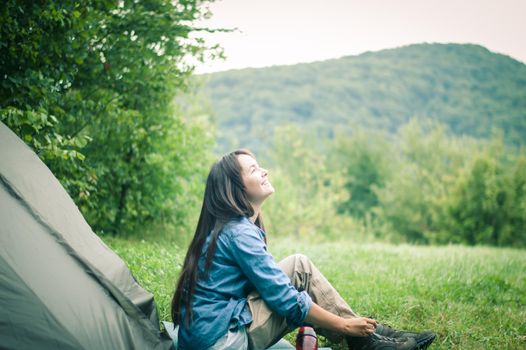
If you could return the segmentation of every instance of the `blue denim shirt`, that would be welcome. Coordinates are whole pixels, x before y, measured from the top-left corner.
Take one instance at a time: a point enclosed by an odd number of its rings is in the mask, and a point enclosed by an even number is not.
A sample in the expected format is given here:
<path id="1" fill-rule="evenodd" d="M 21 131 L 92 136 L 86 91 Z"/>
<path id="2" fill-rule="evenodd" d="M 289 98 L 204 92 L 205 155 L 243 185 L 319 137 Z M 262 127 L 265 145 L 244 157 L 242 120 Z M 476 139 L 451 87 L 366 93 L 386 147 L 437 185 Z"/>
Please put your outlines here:
<path id="1" fill-rule="evenodd" d="M 219 235 L 208 278 L 198 280 L 192 302 L 193 317 L 189 327 L 182 321 L 178 335 L 178 349 L 205 349 L 211 346 L 230 329 L 249 325 L 253 319 L 245 297 L 255 289 L 271 309 L 280 315 L 285 317 L 288 325 L 292 329 L 301 326 L 312 304 L 310 296 L 304 291 L 298 291 L 291 283 L 290 279 L 281 269 L 267 250 L 264 240 L 265 232 L 255 225 L 246 217 L 237 217 L 225 224 Z M 209 235 L 202 252 L 198 265 L 200 274 L 204 271 L 207 249 L 211 235 Z M 183 321 L 185 314 L 184 307 L 182 307 L 181 314 Z"/>

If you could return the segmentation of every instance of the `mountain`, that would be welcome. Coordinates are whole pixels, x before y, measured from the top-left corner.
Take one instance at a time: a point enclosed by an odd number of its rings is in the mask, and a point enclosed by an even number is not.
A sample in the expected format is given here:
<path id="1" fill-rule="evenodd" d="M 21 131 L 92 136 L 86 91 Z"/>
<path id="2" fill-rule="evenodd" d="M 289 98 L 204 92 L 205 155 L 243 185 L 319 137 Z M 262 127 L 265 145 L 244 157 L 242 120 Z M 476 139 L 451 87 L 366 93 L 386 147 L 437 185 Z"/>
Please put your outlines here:
<path id="1" fill-rule="evenodd" d="M 488 137 L 494 127 L 502 129 L 508 142 L 522 146 L 526 137 L 526 65 L 507 56 L 494 53 L 481 46 L 469 44 L 416 44 L 408 46 L 317 62 L 283 66 L 234 70 L 197 76 L 203 81 L 203 91 L 209 100 L 218 128 L 220 148 L 225 151 L 238 146 L 246 147 L 258 151 L 266 148 L 271 140 L 274 127 L 284 123 L 296 123 L 315 131 L 322 137 L 332 137 L 335 129 L 350 131 L 357 127 L 381 129 L 393 132 L 401 125 L 413 118 L 431 119 L 445 123 L 453 134 L 466 134 L 478 137 Z"/>

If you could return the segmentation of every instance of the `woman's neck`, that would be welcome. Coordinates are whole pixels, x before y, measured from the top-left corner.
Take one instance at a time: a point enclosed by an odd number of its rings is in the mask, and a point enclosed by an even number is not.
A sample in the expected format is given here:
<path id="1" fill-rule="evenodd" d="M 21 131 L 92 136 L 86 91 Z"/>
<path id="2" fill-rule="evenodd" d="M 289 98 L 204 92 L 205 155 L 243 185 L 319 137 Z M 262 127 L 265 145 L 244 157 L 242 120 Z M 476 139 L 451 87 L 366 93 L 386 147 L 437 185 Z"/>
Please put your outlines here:
<path id="1" fill-rule="evenodd" d="M 254 215 L 253 216 L 249 218 L 252 223 L 256 223 L 255 222 L 259 214 L 260 210 L 260 204 L 253 204 L 252 202 L 252 207 L 254 211 Z"/>

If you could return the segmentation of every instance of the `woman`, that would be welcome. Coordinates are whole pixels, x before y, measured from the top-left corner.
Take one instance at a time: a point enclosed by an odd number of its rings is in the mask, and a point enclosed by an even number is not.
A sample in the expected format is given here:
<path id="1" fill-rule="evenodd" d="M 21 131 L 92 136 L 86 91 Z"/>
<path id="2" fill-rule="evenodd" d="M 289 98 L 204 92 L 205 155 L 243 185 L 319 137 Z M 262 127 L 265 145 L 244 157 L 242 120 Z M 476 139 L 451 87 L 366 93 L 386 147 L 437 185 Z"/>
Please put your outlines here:
<path id="1" fill-rule="evenodd" d="M 213 165 L 207 180 L 202 208 L 195 234 L 188 250 L 172 301 L 172 319 L 178 327 L 178 348 L 195 350 L 208 349 L 264 349 L 275 343 L 287 333 L 304 324 L 314 325 L 318 332 L 335 342 L 345 337 L 351 349 L 415 349 L 427 347 L 434 339 L 434 333 L 420 333 L 398 332 L 371 319 L 357 316 L 310 260 L 301 254 L 288 257 L 277 264 L 267 250 L 265 231 L 261 211 L 262 204 L 274 191 L 268 177 L 268 171 L 260 167 L 253 154 L 246 150 L 237 150 L 224 156 Z"/>

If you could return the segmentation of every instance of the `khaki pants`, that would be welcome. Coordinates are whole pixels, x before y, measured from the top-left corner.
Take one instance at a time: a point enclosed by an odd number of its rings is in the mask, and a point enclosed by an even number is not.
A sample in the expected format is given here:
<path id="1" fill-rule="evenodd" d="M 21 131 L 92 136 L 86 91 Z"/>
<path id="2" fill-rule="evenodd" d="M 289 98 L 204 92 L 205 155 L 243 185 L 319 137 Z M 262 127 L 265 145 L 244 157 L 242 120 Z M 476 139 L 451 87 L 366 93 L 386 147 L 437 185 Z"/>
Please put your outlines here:
<path id="1" fill-rule="evenodd" d="M 299 254 L 295 254 L 284 259 L 278 263 L 281 268 L 290 278 L 293 285 L 299 290 L 305 290 L 310 296 L 314 302 L 326 310 L 332 313 L 345 318 L 355 317 L 355 314 L 349 306 L 321 273 L 305 255 Z M 293 330 L 287 327 L 285 318 L 272 311 L 260 296 L 258 292 L 254 291 L 249 294 L 247 298 L 249 307 L 253 317 L 253 321 L 247 330 L 250 350 L 259 350 L 264 349 L 274 344 L 286 334 Z M 317 332 L 327 337 L 332 341 L 337 342 L 343 338 L 340 334 L 321 329 L 316 329 Z"/>

